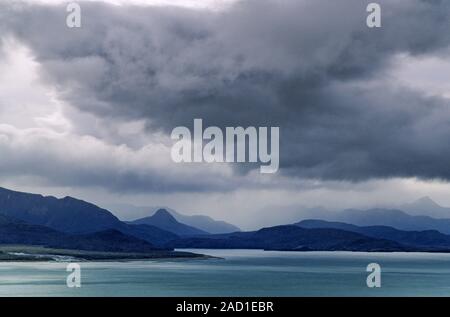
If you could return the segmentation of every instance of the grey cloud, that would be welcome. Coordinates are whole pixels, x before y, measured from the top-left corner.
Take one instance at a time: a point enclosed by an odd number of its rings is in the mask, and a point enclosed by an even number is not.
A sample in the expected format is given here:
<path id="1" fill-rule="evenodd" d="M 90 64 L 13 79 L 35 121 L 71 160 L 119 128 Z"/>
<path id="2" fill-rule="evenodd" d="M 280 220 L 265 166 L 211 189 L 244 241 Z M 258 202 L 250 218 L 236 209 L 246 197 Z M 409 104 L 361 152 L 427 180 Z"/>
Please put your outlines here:
<path id="1" fill-rule="evenodd" d="M 368 29 L 365 24 L 367 1 L 354 0 L 338 1 L 283 1 L 253 0 L 240 2 L 225 12 L 197 11 L 183 8 L 109 6 L 105 4 L 83 4 L 83 29 L 75 30 L 64 27 L 65 11 L 60 7 L 33 6 L 11 9 L 0 21 L 3 32 L 11 33 L 30 46 L 43 67 L 45 79 L 57 86 L 65 99 L 77 108 L 114 121 L 146 118 L 148 130 L 168 132 L 177 125 L 191 126 L 194 118 L 203 118 L 206 124 L 219 126 L 276 125 L 281 128 L 281 173 L 308 178 L 359 180 L 372 178 L 410 177 L 450 179 L 450 171 L 447 162 L 450 152 L 445 146 L 450 136 L 448 125 L 448 100 L 426 97 L 421 93 L 387 84 L 371 85 L 365 83 L 382 80 L 394 54 L 403 52 L 413 55 L 442 54 L 450 43 L 449 29 L 450 5 L 449 1 L 379 1 L 383 9 L 383 26 L 380 30 Z"/>
<path id="2" fill-rule="evenodd" d="M 2 180 L 27 179 L 33 182 L 48 186 L 98 187 L 108 189 L 113 192 L 128 193 L 151 192 L 184 192 L 207 191 L 229 191 L 235 184 L 248 182 L 244 179 L 232 179 L 212 170 L 203 170 L 196 166 L 181 168 L 172 162 L 164 162 L 164 157 L 170 157 L 166 149 L 155 143 L 150 147 L 134 150 L 124 145 L 120 146 L 109 145 L 93 137 L 83 137 L 67 135 L 57 135 L 38 130 L 30 130 L 24 133 L 0 126 L 0 168 Z"/>

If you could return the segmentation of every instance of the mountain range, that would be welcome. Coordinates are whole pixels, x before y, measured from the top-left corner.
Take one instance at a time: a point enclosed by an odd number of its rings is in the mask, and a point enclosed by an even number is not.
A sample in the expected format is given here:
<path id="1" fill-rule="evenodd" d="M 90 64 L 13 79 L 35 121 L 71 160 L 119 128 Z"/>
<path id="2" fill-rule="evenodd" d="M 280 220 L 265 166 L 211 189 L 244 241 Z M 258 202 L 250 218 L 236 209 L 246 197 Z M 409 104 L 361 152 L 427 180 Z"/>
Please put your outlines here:
<path id="1" fill-rule="evenodd" d="M 45 196 L 14 191 L 3 188 L 0 188 L 0 214 L 30 223 L 49 227 L 60 231 L 74 233 L 81 233 L 92 232 L 112 228 L 117 226 L 121 223 L 120 220 L 108 211 L 90 203 L 70 197 L 59 199 L 52 196 Z"/>
<path id="2" fill-rule="evenodd" d="M 401 205 L 396 208 L 399 209 L 411 215 L 421 215 L 426 214 L 431 217 L 436 218 L 450 218 L 450 208 L 441 206 L 434 201 L 430 197 L 426 196 L 413 202 Z"/>
<path id="3" fill-rule="evenodd" d="M 450 249 L 450 235 L 447 235 L 435 230 L 415 231 L 404 231 L 386 226 L 367 226 L 363 227 L 345 223 L 337 222 L 331 222 L 320 220 L 302 220 L 294 225 L 307 229 L 334 229 L 345 230 L 345 231 L 358 233 L 376 239 L 385 239 L 397 242 L 403 245 L 411 247 L 433 250 L 438 249 Z"/>
<path id="4" fill-rule="evenodd" d="M 414 231 L 431 230 L 436 230 L 446 234 L 450 234 L 450 219 L 438 219 L 427 216 L 413 216 L 401 210 L 376 208 L 367 210 L 349 209 L 338 212 L 330 212 L 326 214 L 322 213 L 320 216 L 315 218 L 329 221 L 342 222 L 362 226 L 369 226 L 376 225 L 393 227 L 400 230 Z"/>
<path id="5" fill-rule="evenodd" d="M 171 209 L 167 209 L 170 214 L 178 221 L 187 225 L 195 227 L 201 230 L 212 234 L 229 233 L 241 231 L 240 228 L 232 224 L 228 223 L 224 221 L 216 220 L 210 217 L 202 215 L 184 215 L 177 212 Z"/>
<path id="6" fill-rule="evenodd" d="M 182 236 L 197 235 L 210 234 L 207 232 L 188 225 L 178 222 L 167 210 L 163 209 L 159 209 L 152 216 L 146 217 L 130 222 L 131 224 L 140 225 L 151 225 L 173 233 Z"/>
<path id="7" fill-rule="evenodd" d="M 158 248 L 146 241 L 130 236 L 128 236 L 114 229 L 107 229 L 93 233 L 87 234 L 71 234 L 65 233 L 43 226 L 30 224 L 1 215 L 0 218 L 0 244 L 38 245 L 52 248 L 71 249 L 90 251 L 127 252 L 149 252 Z"/>
<path id="8" fill-rule="evenodd" d="M 133 225 L 122 222 L 110 212 L 95 205 L 72 197 L 67 197 L 60 199 L 50 196 L 45 196 L 14 191 L 3 188 L 0 188 L 0 214 L 13 222 L 18 221 L 29 224 L 52 229 L 58 232 L 85 237 L 89 235 L 108 230 L 109 233 L 116 232 L 129 238 L 134 238 L 140 241 L 144 240 L 155 249 L 163 247 L 167 242 L 179 237 L 172 233 L 157 227 L 149 225 Z"/>
<path id="9" fill-rule="evenodd" d="M 336 229 L 306 229 L 293 225 L 285 225 L 266 228 L 251 232 L 240 232 L 228 234 L 214 235 L 203 237 L 192 237 L 173 241 L 168 244 L 172 247 L 181 248 L 203 248 L 226 249 L 253 249 L 276 250 L 299 251 L 364 251 L 369 252 L 380 251 L 406 251 L 413 250 L 396 242 L 388 240 L 371 238 L 357 233 Z"/>
<path id="10" fill-rule="evenodd" d="M 339 212 L 328 212 L 321 210 L 319 219 L 309 219 L 291 224 L 269 227 L 254 231 L 242 232 L 235 226 L 202 216 L 185 216 L 172 210 L 160 209 L 139 219 L 128 222 L 121 221 L 109 211 L 88 202 L 70 197 L 59 199 L 54 197 L 20 192 L 0 188 L 0 244 L 13 244 L 36 245 L 54 248 L 118 252 L 148 252 L 152 250 L 171 250 L 175 248 L 243 248 L 273 250 L 312 251 L 399 251 L 450 252 L 450 219 L 438 219 L 427 216 L 411 215 L 401 210 L 380 208 L 367 210 L 350 209 Z M 421 200 L 421 208 L 431 204 L 428 200 Z M 203 223 L 202 228 L 191 225 Z M 233 230 L 224 233 L 220 230 Z M 207 226 L 211 231 L 203 230 Z"/>
<path id="11" fill-rule="evenodd" d="M 154 215 L 157 211 L 162 209 L 167 211 L 169 213 L 179 222 L 211 234 L 228 233 L 242 231 L 236 226 L 224 221 L 216 220 L 208 216 L 200 215 L 185 215 L 167 207 L 136 206 L 129 204 L 108 204 L 108 209 L 124 216 L 127 221 L 131 222 Z"/>

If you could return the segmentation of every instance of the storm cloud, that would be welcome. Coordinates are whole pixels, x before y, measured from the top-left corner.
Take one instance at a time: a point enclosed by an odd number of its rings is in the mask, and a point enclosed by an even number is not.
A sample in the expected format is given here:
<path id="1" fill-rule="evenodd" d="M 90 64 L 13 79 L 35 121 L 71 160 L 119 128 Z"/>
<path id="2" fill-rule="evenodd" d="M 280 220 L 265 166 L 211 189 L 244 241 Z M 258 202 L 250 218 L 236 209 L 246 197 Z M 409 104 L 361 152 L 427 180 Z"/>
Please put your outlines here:
<path id="1" fill-rule="evenodd" d="M 370 1 L 351 0 L 339 1 L 298 1 L 246 0 L 219 11 L 166 6 L 116 6 L 104 3 L 82 3 L 82 29 L 65 28 L 66 8 L 61 5 L 28 4 L 7 1 L 0 4 L 0 37 L 12 37 L 29 48 L 40 68 L 40 81 L 55 88 L 59 98 L 79 112 L 109 122 L 104 129 L 140 120 L 145 135 L 168 135 L 175 126 L 192 126 L 193 118 L 202 118 L 205 125 L 226 126 L 280 126 L 280 174 L 288 178 L 359 181 L 390 178 L 450 179 L 449 157 L 450 117 L 448 98 L 404 85 L 392 79 L 392 71 L 396 69 L 399 56 L 405 56 L 414 61 L 431 56 L 444 60 L 448 57 L 450 42 L 450 5 L 448 1 L 414 0 L 378 1 L 382 8 L 382 28 L 373 30 L 366 26 L 366 6 Z M 174 173 L 172 164 L 154 165 L 149 160 L 147 173 L 145 159 L 136 160 L 125 154 L 115 161 L 105 152 L 102 164 L 85 166 L 86 172 L 71 168 L 76 162 L 53 163 L 41 171 L 26 161 L 19 167 L 29 166 L 29 173 L 51 174 L 62 183 L 92 184 L 124 190 L 136 187 L 148 191 L 227 190 L 241 186 L 258 186 L 259 179 L 251 179 L 234 168 L 234 175 L 208 172 L 189 172 L 188 176 Z M 171 160 L 166 150 L 152 153 L 145 140 L 135 143 L 130 139 L 96 131 L 96 137 L 113 146 L 126 145 L 132 153 L 148 151 L 144 158 L 158 156 L 158 161 Z M 80 122 L 75 128 L 78 134 L 92 134 L 91 127 Z M 62 157 L 49 151 L 49 157 Z M 75 161 L 83 158 L 70 155 Z M 39 153 L 38 147 L 29 152 Z"/>

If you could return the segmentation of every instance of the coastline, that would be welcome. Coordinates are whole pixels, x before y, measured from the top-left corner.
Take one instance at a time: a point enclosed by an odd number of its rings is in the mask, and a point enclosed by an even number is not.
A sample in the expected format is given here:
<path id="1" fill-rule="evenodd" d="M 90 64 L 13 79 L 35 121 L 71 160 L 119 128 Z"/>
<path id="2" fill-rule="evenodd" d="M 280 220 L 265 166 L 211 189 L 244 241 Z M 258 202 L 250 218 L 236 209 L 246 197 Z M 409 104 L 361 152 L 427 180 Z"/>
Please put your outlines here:
<path id="1" fill-rule="evenodd" d="M 208 259 L 215 257 L 197 253 L 182 251 L 174 251 L 156 250 L 152 252 L 142 253 L 87 251 L 80 250 L 60 249 L 48 248 L 41 246 L 17 245 L 5 245 L 0 247 L 0 262 L 59 262 L 78 261 L 82 262 L 89 261 L 125 261 L 148 260 L 159 260 Z"/>
<path id="2" fill-rule="evenodd" d="M 269 249 L 215 249 L 193 248 L 180 248 L 172 251 L 164 250 L 156 250 L 152 252 L 143 253 L 131 252 L 115 252 L 93 251 L 49 248 L 44 246 L 16 245 L 0 245 L 0 263 L 17 262 L 69 262 L 73 261 L 84 262 L 124 262 L 135 261 L 156 260 L 160 261 L 189 260 L 225 259 L 221 257 L 199 253 L 197 253 L 197 249 L 200 252 L 208 250 L 225 250 L 256 251 L 298 253 L 306 254 L 311 253 L 315 254 L 332 252 L 337 254 L 342 253 L 365 254 L 363 253 L 373 254 L 382 253 L 393 254 L 397 253 L 416 254 L 448 254 L 449 252 L 433 250 L 434 251 L 407 251 L 403 250 L 393 251 L 378 250 L 366 251 L 342 250 L 291 250 Z"/>

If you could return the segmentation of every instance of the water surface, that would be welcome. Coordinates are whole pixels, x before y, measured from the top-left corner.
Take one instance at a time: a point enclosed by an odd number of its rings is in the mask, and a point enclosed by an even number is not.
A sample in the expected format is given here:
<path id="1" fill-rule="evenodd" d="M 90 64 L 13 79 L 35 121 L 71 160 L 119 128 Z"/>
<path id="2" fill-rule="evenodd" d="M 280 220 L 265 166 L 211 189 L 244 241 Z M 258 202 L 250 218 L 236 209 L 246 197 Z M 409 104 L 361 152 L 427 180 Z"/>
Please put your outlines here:
<path id="1" fill-rule="evenodd" d="M 249 250 L 186 250 L 220 257 L 224 259 L 194 260 L 164 260 L 121 262 L 81 262 L 82 287 L 77 289 L 66 287 L 66 263 L 45 262 L 23 263 L 13 262 L 0 264 L 0 296 L 450 296 L 450 254 L 404 253 L 363 253 L 341 252 L 288 252 Z M 382 266 L 382 287 L 378 289 L 369 289 L 366 285 L 366 266 L 374 261 Z"/>

